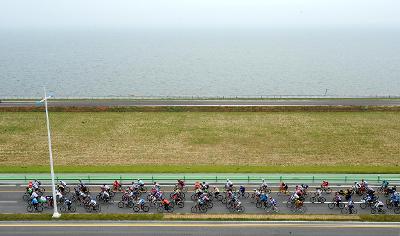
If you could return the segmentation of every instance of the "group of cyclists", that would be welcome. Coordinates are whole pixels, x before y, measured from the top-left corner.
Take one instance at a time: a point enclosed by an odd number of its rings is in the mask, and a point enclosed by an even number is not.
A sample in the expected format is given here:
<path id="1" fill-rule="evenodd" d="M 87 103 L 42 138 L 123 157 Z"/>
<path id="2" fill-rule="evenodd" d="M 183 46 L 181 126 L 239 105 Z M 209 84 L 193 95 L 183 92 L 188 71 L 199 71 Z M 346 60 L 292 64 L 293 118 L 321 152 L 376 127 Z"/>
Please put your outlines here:
<path id="1" fill-rule="evenodd" d="M 142 180 L 138 179 L 127 186 L 122 186 L 121 182 L 115 180 L 111 188 L 106 184 L 101 185 L 98 195 L 91 195 L 89 187 L 80 180 L 78 184 L 70 194 L 70 189 L 66 182 L 60 181 L 56 188 L 56 201 L 61 205 L 60 210 L 74 212 L 77 205 L 81 205 L 89 212 L 100 212 L 100 204 L 113 203 L 116 192 L 121 192 L 122 196 L 117 206 L 133 208 L 135 212 L 142 211 L 147 212 L 152 207 L 156 207 L 158 212 L 173 212 L 175 206 L 184 208 L 188 188 L 183 180 L 178 180 L 168 197 L 162 190 L 159 183 L 154 182 L 149 192 Z M 383 181 L 377 192 L 364 179 L 359 182 L 355 182 L 352 187 L 335 192 L 332 201 L 328 205 L 329 209 L 339 208 L 344 213 L 353 214 L 357 212 L 355 208 L 354 195 L 361 196 L 360 208 L 370 207 L 373 214 L 385 214 L 384 203 L 379 198 L 378 193 L 382 194 L 387 197 L 386 202 L 387 208 L 394 209 L 395 213 L 400 214 L 400 195 L 395 186 L 389 186 L 389 181 Z M 227 179 L 222 192 L 215 186 L 211 186 L 205 181 L 195 183 L 191 197 L 194 203 L 191 211 L 203 213 L 212 208 L 214 200 L 222 202 L 230 212 L 245 212 L 240 199 L 245 199 L 250 197 L 249 193 L 242 184 L 236 189 L 231 180 Z M 23 198 L 28 204 L 27 210 L 40 212 L 45 207 L 53 207 L 53 196 L 45 195 L 45 191 L 39 180 L 29 181 Z M 293 212 L 304 213 L 306 209 L 304 203 L 309 195 L 309 188 L 307 184 L 296 185 L 291 193 L 286 183 L 280 182 L 278 196 L 289 196 L 286 204 Z M 254 189 L 251 198 L 251 202 L 256 203 L 256 208 L 263 208 L 268 212 L 279 212 L 277 200 L 273 198 L 267 182 L 263 179 L 259 187 Z M 310 198 L 312 203 L 323 203 L 327 200 L 323 195 L 332 193 L 328 181 L 323 181 Z"/>

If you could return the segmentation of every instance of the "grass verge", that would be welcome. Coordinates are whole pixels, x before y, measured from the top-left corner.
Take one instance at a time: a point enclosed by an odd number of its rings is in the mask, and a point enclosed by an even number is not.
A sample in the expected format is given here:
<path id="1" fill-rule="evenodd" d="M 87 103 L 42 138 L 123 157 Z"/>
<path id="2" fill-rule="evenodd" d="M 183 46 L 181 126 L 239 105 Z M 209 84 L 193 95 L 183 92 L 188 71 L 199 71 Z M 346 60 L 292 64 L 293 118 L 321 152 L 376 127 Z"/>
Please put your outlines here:
<path id="1" fill-rule="evenodd" d="M 163 215 L 161 214 L 63 214 L 58 220 L 163 220 Z M 0 214 L 0 221 L 43 221 L 52 220 L 52 214 Z"/>
<path id="2" fill-rule="evenodd" d="M 284 221 L 288 220 L 293 221 L 353 221 L 376 222 L 400 222 L 400 215 L 287 215 L 283 214 L 273 215 L 245 214 L 241 215 L 233 214 L 208 214 L 204 215 L 192 214 L 63 214 L 58 220 L 111 220 L 118 221 L 131 220 L 135 221 L 146 220 L 183 221 L 187 220 L 188 221 Z M 0 221 L 47 221 L 52 220 L 52 214 L 0 214 Z"/>
<path id="3" fill-rule="evenodd" d="M 181 166 L 171 165 L 137 165 L 135 166 L 55 166 L 55 172 L 60 173 L 172 173 L 170 174 L 177 173 L 302 173 L 307 174 L 311 173 L 354 174 L 396 174 L 400 173 L 400 166 L 384 166 L 380 167 L 372 166 L 235 166 L 225 165 L 227 166 L 217 165 Z M 50 173 L 49 166 L 0 166 L 0 173 Z"/>
<path id="4" fill-rule="evenodd" d="M 119 106 L 121 107 L 113 106 L 92 106 L 90 107 L 60 106 L 58 107 L 49 107 L 49 112 L 306 112 L 351 112 L 384 111 L 391 111 L 396 112 L 400 111 L 400 106 Z M 0 107 L 0 112 L 43 112 L 44 107 L 38 106 L 33 106 L 29 107 Z"/>

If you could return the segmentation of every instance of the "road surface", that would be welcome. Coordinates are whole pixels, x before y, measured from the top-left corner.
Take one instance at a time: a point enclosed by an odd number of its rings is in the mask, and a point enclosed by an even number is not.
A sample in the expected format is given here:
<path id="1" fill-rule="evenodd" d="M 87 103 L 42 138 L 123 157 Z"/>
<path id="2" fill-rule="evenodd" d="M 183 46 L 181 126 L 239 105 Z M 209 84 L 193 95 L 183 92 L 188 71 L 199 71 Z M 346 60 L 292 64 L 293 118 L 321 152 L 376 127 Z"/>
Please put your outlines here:
<path id="1" fill-rule="evenodd" d="M 371 236 L 375 235 L 396 236 L 400 235 L 400 225 L 395 223 L 328 222 L 168 222 L 164 221 L 160 222 L 109 222 L 0 222 L 0 235 L 4 236 L 39 235 L 68 235 L 70 236 L 81 235 L 93 236 L 106 235 L 196 235 L 208 236 L 215 235 L 226 236 L 245 235 L 249 236 L 256 235 L 285 235 L 330 236 L 342 235 L 340 236 L 354 235 Z"/>
<path id="2" fill-rule="evenodd" d="M 19 185 L 9 186 L 0 185 L 0 212 L 5 213 L 27 213 L 26 204 L 22 199 L 24 191 L 24 187 Z M 328 207 L 328 202 L 331 202 L 334 194 L 326 194 L 322 195 L 327 199 L 327 202 L 323 204 L 314 204 L 310 202 L 311 192 L 315 191 L 315 186 L 309 187 L 310 195 L 306 199 L 305 204 L 307 209 L 306 214 L 341 214 L 341 210 L 337 208 L 331 210 Z M 133 213 L 132 208 L 118 208 L 117 204 L 121 199 L 122 193 L 117 193 L 112 204 L 101 203 L 101 213 Z M 273 187 L 270 195 L 278 201 L 278 206 L 280 213 L 287 214 L 292 214 L 291 210 L 287 208 L 285 202 L 288 200 L 289 196 L 283 195 L 284 196 L 278 195 L 277 187 Z M 245 213 L 267 214 L 265 210 L 261 208 L 257 208 L 255 203 L 249 198 L 241 198 L 240 200 L 245 208 Z M 175 208 L 174 213 L 191 213 L 191 207 L 196 204 L 190 198 L 192 192 L 188 191 L 186 195 L 185 205 L 184 208 Z M 225 204 L 215 199 L 213 208 L 209 209 L 206 213 L 230 213 Z M 365 210 L 360 208 L 361 198 L 355 195 L 353 199 L 356 204 L 356 208 L 359 214 L 370 214 L 371 210 L 368 206 Z M 161 186 L 165 196 L 169 198 L 172 188 L 171 186 Z M 93 197 L 100 192 L 100 186 L 89 186 Z M 86 213 L 85 209 L 81 206 L 77 206 L 77 213 Z M 335 191 L 346 188 L 342 186 L 331 186 L 334 192 Z M 256 185 L 245 185 L 247 190 L 251 192 Z M 43 213 L 52 213 L 52 208 L 45 208 Z M 47 192 L 43 195 L 51 195 L 49 186 L 45 186 Z M 156 208 L 151 208 L 149 213 L 157 213 Z M 386 198 L 382 195 L 378 195 L 384 203 Z M 387 214 L 394 214 L 393 210 L 387 209 Z M 290 185 L 293 186 L 288 190 L 293 190 L 294 185 Z M 69 194 L 68 198 L 72 198 Z M 221 185 L 220 189 L 223 189 Z M 144 197 L 146 199 L 145 194 Z"/>
<path id="3" fill-rule="evenodd" d="M 72 106 L 77 107 L 107 107 L 130 106 L 400 106 L 400 99 L 323 99 L 319 100 L 315 99 L 293 100 L 220 100 L 116 100 L 72 100 L 68 101 L 64 100 L 55 100 L 49 101 L 49 107 L 68 107 Z M 0 101 L 0 107 L 26 107 L 37 106 L 36 102 L 32 101 Z"/>

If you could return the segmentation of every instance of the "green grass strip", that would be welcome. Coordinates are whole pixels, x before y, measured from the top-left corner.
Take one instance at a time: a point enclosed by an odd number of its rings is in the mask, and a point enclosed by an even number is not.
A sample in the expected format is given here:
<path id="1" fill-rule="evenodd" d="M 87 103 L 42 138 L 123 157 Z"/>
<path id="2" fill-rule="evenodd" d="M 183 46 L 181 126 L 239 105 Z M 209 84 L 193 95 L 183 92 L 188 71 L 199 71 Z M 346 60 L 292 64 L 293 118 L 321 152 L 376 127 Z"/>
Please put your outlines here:
<path id="1" fill-rule="evenodd" d="M 300 221 L 304 220 L 311 221 L 353 221 L 376 222 L 400 222 L 400 215 L 360 215 L 356 216 L 338 215 L 267 215 L 249 214 L 241 216 L 242 215 L 228 215 L 224 214 L 218 215 L 209 215 L 175 214 L 170 215 L 156 214 L 62 214 L 61 218 L 55 220 L 110 220 L 119 221 L 130 220 L 135 221 L 148 220 L 183 221 L 187 220 L 194 221 L 249 221 L 253 220 L 264 221 L 281 221 L 285 220 Z M 52 220 L 52 214 L 28 214 L 0 214 L 0 221 L 47 221 Z"/>
<path id="2" fill-rule="evenodd" d="M 141 165 L 137 166 L 55 166 L 55 172 L 58 173 L 321 173 L 344 174 L 396 174 L 400 173 L 400 166 L 305 166 L 232 166 L 228 165 L 224 166 L 212 165 L 186 166 L 152 165 Z M 27 167 L 21 166 L 0 166 L 0 173 L 49 173 L 49 166 L 31 166 Z"/>
<path id="3" fill-rule="evenodd" d="M 361 221 L 372 222 L 400 222 L 400 215 L 360 215 L 360 217 Z"/>
<path id="4" fill-rule="evenodd" d="M 104 106 L 79 107 L 49 107 L 49 112 L 358 112 L 381 111 L 385 111 L 400 112 L 400 106 L 132 106 L 126 107 L 122 106 L 118 107 Z M 0 112 L 43 112 L 44 107 L 36 106 L 30 107 L 0 107 Z"/>
<path id="5" fill-rule="evenodd" d="M 138 220 L 136 221 L 143 220 L 163 220 L 163 214 L 62 214 L 58 220 Z M 52 220 L 52 214 L 0 214 L 0 221 L 45 221 Z"/>

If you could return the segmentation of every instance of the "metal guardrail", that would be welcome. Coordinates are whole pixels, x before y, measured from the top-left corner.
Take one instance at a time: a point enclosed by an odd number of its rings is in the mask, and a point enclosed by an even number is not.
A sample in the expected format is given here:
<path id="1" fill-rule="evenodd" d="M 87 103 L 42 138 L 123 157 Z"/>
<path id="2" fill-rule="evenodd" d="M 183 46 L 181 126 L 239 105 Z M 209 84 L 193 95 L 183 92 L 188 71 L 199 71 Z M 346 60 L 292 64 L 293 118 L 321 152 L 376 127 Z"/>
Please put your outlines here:
<path id="1" fill-rule="evenodd" d="M 330 182 L 351 183 L 355 181 L 361 181 L 352 176 L 330 177 L 321 178 L 320 176 L 301 176 L 297 177 L 289 176 L 277 176 L 273 177 L 263 176 L 258 177 L 250 176 L 184 176 L 186 175 L 178 176 L 161 176 L 139 177 L 139 174 L 137 178 L 141 178 L 145 182 L 150 182 L 160 181 L 164 182 L 168 181 L 175 182 L 178 178 L 188 182 L 203 181 L 219 183 L 224 181 L 228 178 L 233 181 L 244 183 L 261 182 L 264 178 L 268 183 L 279 182 L 292 182 L 319 183 L 325 180 Z M 110 177 L 96 177 L 88 175 L 86 176 L 81 175 L 78 177 L 68 177 L 56 176 L 56 181 L 62 180 L 67 181 L 76 181 L 81 180 L 88 183 L 103 181 L 111 182 L 110 181 L 118 180 L 122 182 L 136 180 L 134 178 L 121 175 L 117 175 Z M 0 176 L 0 181 L 16 181 L 27 182 L 33 179 L 37 178 L 42 181 L 51 181 L 50 177 L 39 178 L 32 175 L 25 175 L 20 177 L 4 177 Z M 383 177 L 379 176 L 373 177 L 363 178 L 367 181 L 373 183 L 380 183 L 384 180 L 391 182 L 400 182 L 400 177 Z"/>

